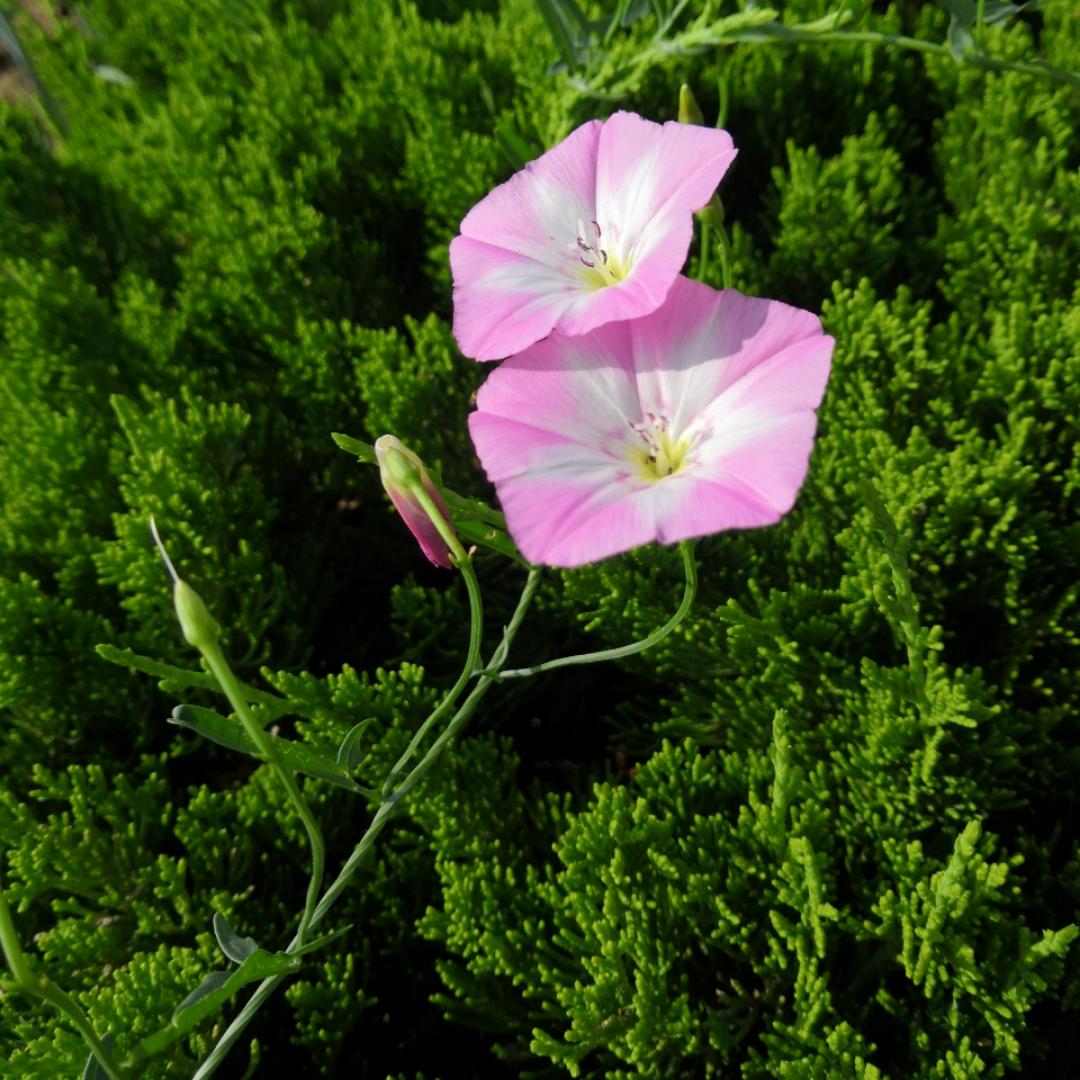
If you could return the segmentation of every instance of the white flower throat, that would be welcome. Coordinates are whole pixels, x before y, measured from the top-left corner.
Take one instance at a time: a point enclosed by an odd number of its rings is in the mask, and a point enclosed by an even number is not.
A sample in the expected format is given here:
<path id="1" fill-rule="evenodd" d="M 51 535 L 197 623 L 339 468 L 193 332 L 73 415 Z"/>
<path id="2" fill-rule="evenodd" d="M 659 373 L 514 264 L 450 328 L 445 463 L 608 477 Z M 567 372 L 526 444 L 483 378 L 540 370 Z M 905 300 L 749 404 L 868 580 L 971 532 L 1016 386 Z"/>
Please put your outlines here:
<path id="1" fill-rule="evenodd" d="M 609 250 L 610 239 L 604 240 L 599 223 L 595 220 L 590 221 L 587 228 L 583 221 L 578 220 L 577 235 L 574 247 L 577 257 L 583 268 L 579 273 L 586 286 L 594 290 L 616 284 L 626 278 L 630 270 L 629 260 L 624 260 L 617 251 Z"/>
<path id="2" fill-rule="evenodd" d="M 629 427 L 639 441 L 632 441 L 629 445 L 629 456 L 636 466 L 638 478 L 649 482 L 657 482 L 682 471 L 692 460 L 690 452 L 696 440 L 694 433 L 689 431 L 677 437 L 672 434 L 667 416 L 646 412 L 640 421 L 628 421 Z"/>

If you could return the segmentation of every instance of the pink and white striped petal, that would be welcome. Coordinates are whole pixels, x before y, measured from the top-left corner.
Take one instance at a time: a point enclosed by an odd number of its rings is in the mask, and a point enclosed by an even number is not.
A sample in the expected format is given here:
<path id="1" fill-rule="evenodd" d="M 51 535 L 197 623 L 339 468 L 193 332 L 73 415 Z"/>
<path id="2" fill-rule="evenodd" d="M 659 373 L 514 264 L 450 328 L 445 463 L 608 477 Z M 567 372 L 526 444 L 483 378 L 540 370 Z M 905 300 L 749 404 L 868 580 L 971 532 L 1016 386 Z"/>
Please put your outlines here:
<path id="1" fill-rule="evenodd" d="M 484 383 L 469 424 L 478 455 L 498 493 L 511 533 L 523 554 L 533 562 L 570 567 L 594 561 L 654 540 L 665 543 L 725 530 L 772 524 L 790 509 L 806 474 L 820 402 L 828 376 L 833 343 L 810 312 L 677 278 L 664 304 L 654 313 L 632 321 L 609 324 L 577 338 L 556 333 L 506 362 Z"/>
<path id="2" fill-rule="evenodd" d="M 660 125 L 623 111 L 602 123 L 592 120 L 491 192 L 466 215 L 449 251 L 454 284 L 454 332 L 463 353 L 479 360 L 499 359 L 521 351 L 554 331 L 579 336 L 607 323 L 647 315 L 661 305 L 684 262 L 692 239 L 692 213 L 706 204 L 736 153 L 727 132 L 672 122 Z"/>

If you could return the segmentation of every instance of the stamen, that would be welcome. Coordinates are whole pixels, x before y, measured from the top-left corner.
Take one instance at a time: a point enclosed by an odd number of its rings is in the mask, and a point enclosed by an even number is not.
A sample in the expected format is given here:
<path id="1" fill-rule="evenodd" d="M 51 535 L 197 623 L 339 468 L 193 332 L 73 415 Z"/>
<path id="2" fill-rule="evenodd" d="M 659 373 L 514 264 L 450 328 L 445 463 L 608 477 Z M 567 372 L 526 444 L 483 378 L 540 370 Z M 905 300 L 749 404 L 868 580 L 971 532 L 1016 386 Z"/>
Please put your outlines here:
<path id="1" fill-rule="evenodd" d="M 688 456 L 693 444 L 693 437 L 688 434 L 677 440 L 673 440 L 670 434 L 671 424 L 667 415 L 646 411 L 638 421 L 627 420 L 628 427 L 644 442 L 644 449 L 630 452 L 641 457 L 636 458 L 645 471 L 644 478 L 648 480 L 660 480 L 681 471 L 688 462 Z"/>
<path id="2" fill-rule="evenodd" d="M 595 290 L 618 284 L 628 276 L 631 268 L 618 251 L 601 246 L 602 227 L 597 220 L 592 220 L 587 223 L 578 219 L 576 238 L 568 245 L 581 260 L 583 266 L 597 273 L 580 276 L 583 282 L 589 290 Z"/>

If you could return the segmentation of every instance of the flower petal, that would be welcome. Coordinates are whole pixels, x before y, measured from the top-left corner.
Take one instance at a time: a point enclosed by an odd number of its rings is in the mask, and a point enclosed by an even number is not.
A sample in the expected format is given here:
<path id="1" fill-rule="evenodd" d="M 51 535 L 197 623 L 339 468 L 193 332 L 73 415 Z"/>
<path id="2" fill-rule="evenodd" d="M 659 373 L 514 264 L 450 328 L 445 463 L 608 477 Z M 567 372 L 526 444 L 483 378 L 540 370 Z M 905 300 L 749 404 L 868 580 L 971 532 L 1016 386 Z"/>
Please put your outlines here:
<path id="1" fill-rule="evenodd" d="M 454 280 L 454 333 L 463 352 L 480 360 L 500 359 L 520 351 L 554 331 L 580 336 L 607 323 L 645 316 L 660 307 L 684 262 L 692 238 L 692 212 L 705 205 L 736 153 L 728 134 L 714 129 L 673 123 L 660 125 L 621 111 L 603 123 L 592 120 L 487 195 L 466 216 L 449 252 Z"/>
<path id="2" fill-rule="evenodd" d="M 812 314 L 777 303 L 714 290 L 680 277 L 660 309 L 637 320 L 611 323 L 578 338 L 557 333 L 504 363 L 483 386 L 469 427 L 481 461 L 497 488 L 510 530 L 524 555 L 531 561 L 570 567 L 593 561 L 653 540 L 667 543 L 723 530 L 772 524 L 789 510 L 806 473 L 816 425 L 815 411 L 827 380 L 833 343 Z"/>
<path id="3" fill-rule="evenodd" d="M 638 404 L 630 344 L 630 331 L 628 323 L 611 323 L 585 337 L 552 336 L 517 355 L 497 370 L 498 378 L 490 377 L 477 394 L 478 412 L 509 418 L 590 446 L 599 447 L 626 431 L 627 416 L 636 412 Z"/>
<path id="4" fill-rule="evenodd" d="M 500 485 L 500 500 L 509 521 L 513 520 L 512 532 L 522 554 L 532 562 L 565 567 L 582 565 L 648 542 L 655 537 L 654 519 L 647 497 L 638 500 L 629 495 L 612 468 L 607 473 L 597 470 L 561 480 L 538 480 L 532 477 L 520 477 Z"/>
<path id="5" fill-rule="evenodd" d="M 590 223 L 595 217 L 597 153 L 603 123 L 594 119 L 582 125 L 561 142 L 495 188 L 468 212 L 461 224 L 461 235 L 556 265 L 562 263 L 551 244 L 574 246 L 580 223 Z"/>
<path id="6" fill-rule="evenodd" d="M 750 378 L 750 373 L 791 349 L 795 350 L 781 377 L 762 386 L 762 395 L 771 394 L 777 409 L 784 378 L 790 394 L 786 407 L 816 408 L 823 394 L 833 342 L 822 334 L 820 320 L 811 313 L 776 301 L 749 297 L 730 289 L 719 293 L 706 285 L 679 277 L 665 303 L 652 317 L 633 323 L 633 350 L 639 394 L 644 408 L 667 415 L 673 428 L 684 430 L 713 410 L 722 410 L 720 396 L 742 384 L 744 394 L 764 372 Z M 799 344 L 816 342 L 812 354 L 825 360 L 807 367 L 800 366 L 809 356 L 798 351 Z M 738 395 L 728 399 L 732 404 L 746 398 Z"/>
<path id="7" fill-rule="evenodd" d="M 670 122 L 660 125 L 628 112 L 618 112 L 605 122 L 598 147 L 596 201 L 598 221 L 608 223 L 613 245 L 638 271 L 672 283 L 686 258 L 692 231 L 691 214 L 707 204 L 737 153 L 729 133 L 720 129 Z"/>
<path id="8" fill-rule="evenodd" d="M 413 535 L 425 556 L 436 566 L 446 569 L 451 569 L 452 565 L 446 543 L 433 523 L 416 500 L 410 498 L 407 494 L 394 491 L 387 492 L 395 508 Z M 450 520 L 449 512 L 445 512 L 446 520 Z M 439 508 L 445 511 L 445 506 Z M 439 503 L 443 503 L 440 496 Z"/>
<path id="9" fill-rule="evenodd" d="M 501 359 L 547 336 L 571 301 L 582 291 L 575 245 L 581 223 L 594 219 L 596 152 L 602 123 L 593 120 L 576 129 L 571 135 L 486 195 L 462 220 L 461 235 L 450 244 L 450 259 L 454 282 L 454 332 L 463 353 L 479 360 Z"/>
<path id="10" fill-rule="evenodd" d="M 673 478 L 684 482 L 680 485 L 657 485 L 658 490 L 663 489 L 667 500 L 658 519 L 657 538 L 660 542 L 669 543 L 728 530 L 758 527 L 775 523 L 782 515 L 753 488 L 733 476 L 716 482 L 700 477 L 687 475 Z"/>
<path id="11" fill-rule="evenodd" d="M 450 260 L 455 282 L 454 295 L 453 332 L 463 353 L 478 360 L 496 360 L 516 353 L 548 335 L 558 321 L 561 314 L 574 300 L 574 284 L 549 265 L 518 253 L 459 235 L 450 245 Z"/>

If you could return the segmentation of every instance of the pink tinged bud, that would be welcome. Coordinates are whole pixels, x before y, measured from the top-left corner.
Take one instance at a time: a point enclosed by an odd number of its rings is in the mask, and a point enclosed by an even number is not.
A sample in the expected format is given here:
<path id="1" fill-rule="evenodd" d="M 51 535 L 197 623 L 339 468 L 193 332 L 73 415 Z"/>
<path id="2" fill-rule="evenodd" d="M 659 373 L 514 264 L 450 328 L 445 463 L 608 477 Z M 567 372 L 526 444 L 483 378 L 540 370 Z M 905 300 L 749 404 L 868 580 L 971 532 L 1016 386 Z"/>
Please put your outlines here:
<path id="1" fill-rule="evenodd" d="M 419 457 L 392 435 L 384 435 L 375 442 L 374 446 L 383 485 L 393 504 L 419 544 L 424 554 L 434 565 L 448 569 L 452 568 L 451 548 L 444 536 L 444 531 L 452 535 L 449 512 L 436 486 L 432 481 Z M 433 514 L 441 516 L 441 520 L 437 522 Z"/>

